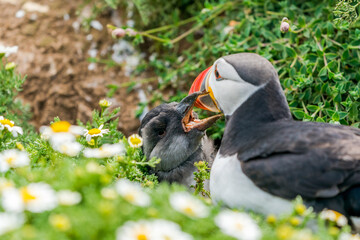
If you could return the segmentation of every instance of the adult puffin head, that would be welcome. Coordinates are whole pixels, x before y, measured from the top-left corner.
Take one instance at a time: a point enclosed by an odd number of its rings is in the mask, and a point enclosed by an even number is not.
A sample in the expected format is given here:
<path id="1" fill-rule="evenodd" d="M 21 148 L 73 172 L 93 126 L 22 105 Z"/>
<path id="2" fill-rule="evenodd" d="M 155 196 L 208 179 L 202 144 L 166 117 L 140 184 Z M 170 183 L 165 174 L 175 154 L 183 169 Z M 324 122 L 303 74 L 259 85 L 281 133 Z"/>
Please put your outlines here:
<path id="1" fill-rule="evenodd" d="M 240 106 L 261 88 L 266 90 L 267 95 L 271 94 L 271 101 L 265 102 L 270 99 L 264 99 L 265 95 L 260 95 L 257 103 L 260 105 L 265 104 L 272 108 L 275 107 L 283 110 L 278 117 L 291 117 L 290 112 L 286 100 L 279 82 L 277 72 L 269 61 L 259 55 L 252 53 L 240 53 L 222 57 L 216 60 L 213 65 L 202 72 L 195 80 L 191 87 L 189 94 L 199 91 L 207 91 L 209 95 L 200 96 L 194 106 L 207 110 L 215 112 L 221 111 L 228 117 L 232 115 Z"/>
<path id="2" fill-rule="evenodd" d="M 185 98 L 179 103 L 176 102 L 160 105 L 149 111 L 141 122 L 139 132 L 144 141 L 143 148 L 144 153 L 148 159 L 156 157 L 161 159 L 160 163 L 151 171 L 158 176 L 160 181 L 176 182 L 190 186 L 193 182 L 193 173 L 195 170 L 194 163 L 198 161 L 203 161 L 212 162 L 214 149 L 212 141 L 205 136 L 205 130 L 213 124 L 221 115 L 214 116 L 201 120 L 199 120 L 195 112 L 192 111 L 196 98 L 202 95 L 201 93 L 193 93 Z"/>
<path id="3" fill-rule="evenodd" d="M 251 53 L 240 53 L 219 58 L 213 65 L 204 71 L 198 76 L 190 89 L 190 93 L 204 90 L 209 93 L 198 98 L 196 106 L 212 111 L 221 111 L 228 117 L 220 148 L 211 169 L 210 182 L 210 191 L 213 201 L 223 203 L 231 207 L 242 207 L 266 214 L 288 212 L 292 209 L 290 200 L 300 195 L 308 206 L 312 206 L 316 212 L 328 208 L 344 214 L 349 220 L 351 216 L 360 216 L 360 129 L 324 123 L 294 121 L 292 117 L 275 69 L 269 61 L 259 55 Z"/>

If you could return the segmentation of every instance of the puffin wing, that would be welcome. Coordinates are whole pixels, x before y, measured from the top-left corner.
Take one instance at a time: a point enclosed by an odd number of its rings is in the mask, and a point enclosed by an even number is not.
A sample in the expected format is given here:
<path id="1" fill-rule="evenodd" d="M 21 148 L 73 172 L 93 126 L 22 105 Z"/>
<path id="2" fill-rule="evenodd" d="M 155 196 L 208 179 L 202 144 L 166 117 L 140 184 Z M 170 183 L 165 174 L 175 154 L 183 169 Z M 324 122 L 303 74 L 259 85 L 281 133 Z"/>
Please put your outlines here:
<path id="1" fill-rule="evenodd" d="M 240 144 L 236 152 L 241 163 L 242 169 L 247 176 L 259 187 L 265 191 L 280 197 L 291 199 L 299 195 L 308 199 L 333 197 L 342 192 L 355 185 L 360 185 L 360 130 L 358 129 L 335 125 L 314 123 L 310 122 L 281 121 L 246 130 L 243 134 L 251 136 L 245 144 Z M 244 141 L 244 137 L 238 136 L 240 141 Z"/>

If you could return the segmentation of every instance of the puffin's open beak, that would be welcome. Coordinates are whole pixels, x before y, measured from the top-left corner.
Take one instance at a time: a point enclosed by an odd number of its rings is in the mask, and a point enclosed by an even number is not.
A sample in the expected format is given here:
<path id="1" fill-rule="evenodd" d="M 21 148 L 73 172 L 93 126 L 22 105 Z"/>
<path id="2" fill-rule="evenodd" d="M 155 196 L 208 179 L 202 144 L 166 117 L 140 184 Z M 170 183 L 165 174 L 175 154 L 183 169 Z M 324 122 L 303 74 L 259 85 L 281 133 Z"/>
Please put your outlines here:
<path id="1" fill-rule="evenodd" d="M 209 94 L 205 94 L 201 96 L 199 96 L 194 105 L 199 108 L 210 111 L 215 112 L 220 112 L 219 108 L 218 107 L 212 90 L 209 84 L 209 79 L 212 73 L 213 75 L 212 66 L 207 68 L 207 69 L 200 73 L 194 81 L 190 89 L 189 94 L 191 94 L 195 92 L 203 92 L 205 91 Z"/>
<path id="2" fill-rule="evenodd" d="M 204 96 L 208 95 L 208 93 L 204 92 L 194 92 L 186 97 L 178 104 L 177 109 L 178 112 L 183 115 L 182 121 L 182 125 L 185 132 L 188 132 L 193 129 L 197 129 L 201 131 L 205 131 L 208 128 L 219 119 L 222 115 L 222 114 L 215 115 L 201 120 L 196 117 L 192 110 L 198 98 Z"/>

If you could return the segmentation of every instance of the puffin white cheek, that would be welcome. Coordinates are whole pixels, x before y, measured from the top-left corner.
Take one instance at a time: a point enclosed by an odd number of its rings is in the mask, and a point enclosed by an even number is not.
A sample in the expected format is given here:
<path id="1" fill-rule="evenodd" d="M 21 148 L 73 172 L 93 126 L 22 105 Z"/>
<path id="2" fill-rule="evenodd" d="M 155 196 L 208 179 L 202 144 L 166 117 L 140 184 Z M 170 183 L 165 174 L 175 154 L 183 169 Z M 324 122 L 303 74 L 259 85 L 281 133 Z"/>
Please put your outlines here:
<path id="1" fill-rule="evenodd" d="M 246 100 L 258 90 L 262 86 L 256 86 L 251 84 L 244 81 L 233 80 L 225 79 L 218 81 L 214 80 L 210 82 L 210 86 L 213 92 L 215 98 L 219 106 L 225 115 L 232 115 L 236 109 L 240 107 Z"/>

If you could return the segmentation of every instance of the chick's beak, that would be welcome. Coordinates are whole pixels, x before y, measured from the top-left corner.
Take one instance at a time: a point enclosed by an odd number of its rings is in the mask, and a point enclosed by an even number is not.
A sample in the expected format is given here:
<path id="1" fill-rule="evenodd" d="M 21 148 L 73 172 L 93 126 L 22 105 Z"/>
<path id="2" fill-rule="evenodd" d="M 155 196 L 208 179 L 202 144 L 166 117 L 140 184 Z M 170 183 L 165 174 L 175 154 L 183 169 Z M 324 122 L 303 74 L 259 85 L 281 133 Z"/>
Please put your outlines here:
<path id="1" fill-rule="evenodd" d="M 209 81 L 211 74 L 214 74 L 212 70 L 212 66 L 207 68 L 207 69 L 200 73 L 194 81 L 190 89 L 189 94 L 189 95 L 195 92 L 207 92 L 207 94 L 202 94 L 204 95 L 199 96 L 195 102 L 194 106 L 202 109 L 214 112 L 220 112 L 219 108 L 218 107 L 212 90 L 209 84 Z"/>
<path id="2" fill-rule="evenodd" d="M 208 93 L 204 92 L 194 92 L 186 97 L 178 104 L 177 109 L 178 112 L 183 115 L 182 121 L 182 125 L 185 132 L 189 132 L 193 129 L 197 129 L 201 131 L 205 131 L 208 128 L 219 119 L 222 115 L 223 114 L 220 114 L 203 119 L 198 119 L 192 110 L 198 98 L 204 96 L 208 95 Z"/>

